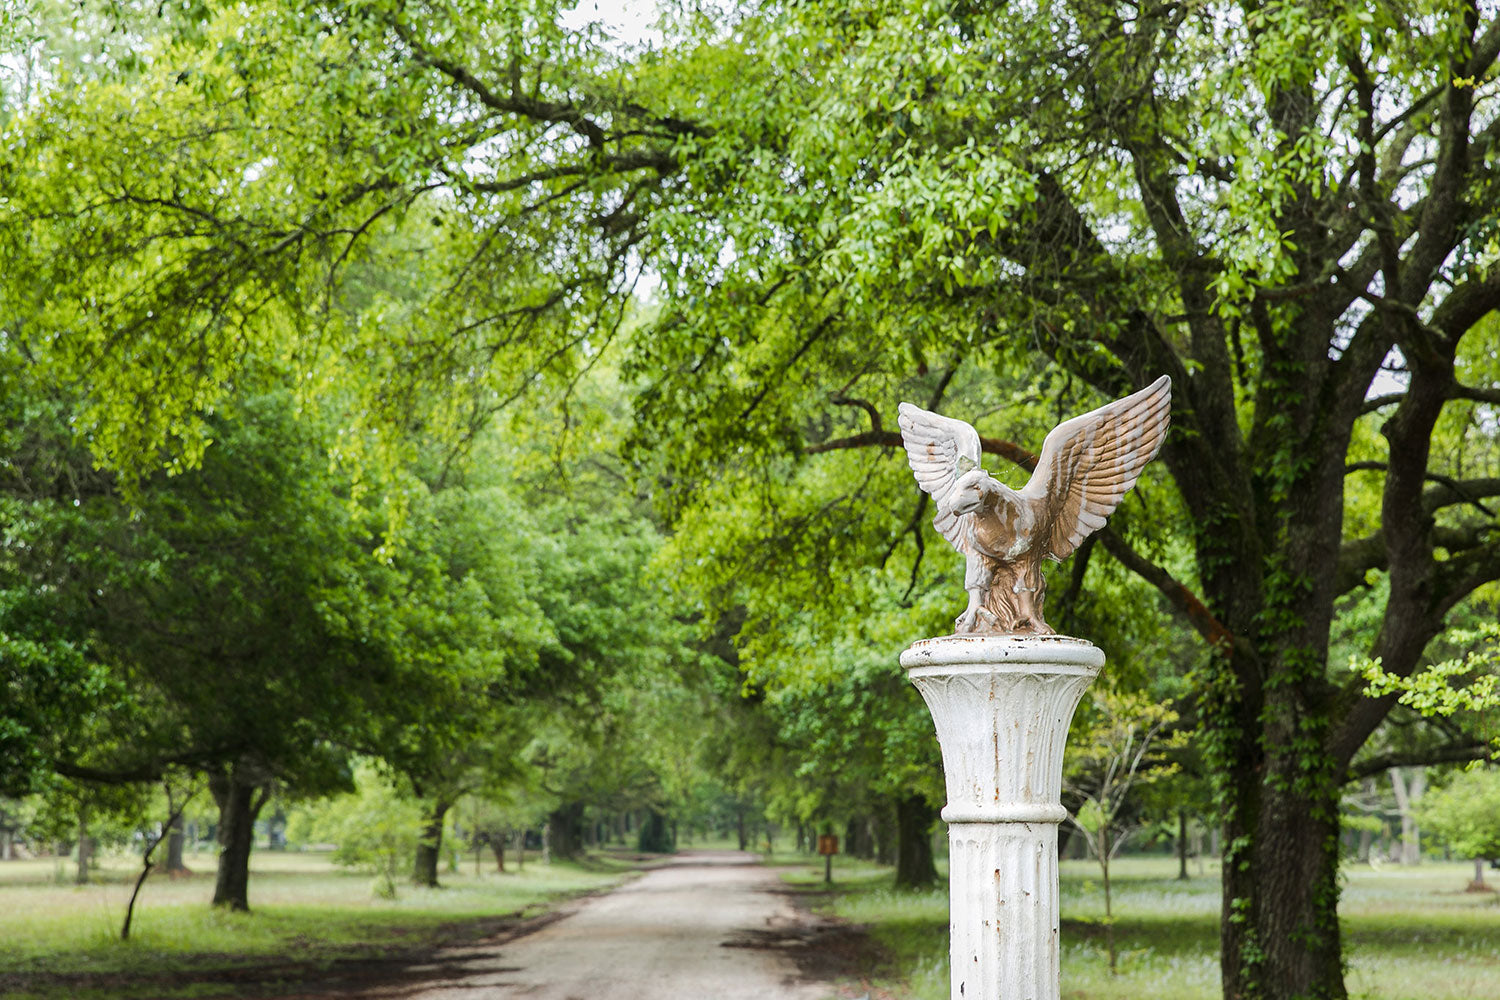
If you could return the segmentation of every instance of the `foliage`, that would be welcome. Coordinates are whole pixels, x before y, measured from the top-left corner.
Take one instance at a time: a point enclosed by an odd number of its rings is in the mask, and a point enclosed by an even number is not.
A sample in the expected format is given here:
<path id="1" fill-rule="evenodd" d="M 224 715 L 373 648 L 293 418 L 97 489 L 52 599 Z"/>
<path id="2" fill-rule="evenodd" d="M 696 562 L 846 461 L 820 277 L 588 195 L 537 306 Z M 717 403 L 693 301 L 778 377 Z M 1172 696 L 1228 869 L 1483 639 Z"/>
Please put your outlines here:
<path id="1" fill-rule="evenodd" d="M 1421 822 L 1429 834 L 1447 843 L 1455 853 L 1463 857 L 1492 859 L 1500 856 L 1500 771 L 1490 767 L 1459 772 L 1444 786 L 1427 792 L 1416 809 Z"/>
<path id="2" fill-rule="evenodd" d="M 403 793 L 396 784 L 367 762 L 355 768 L 355 791 L 333 798 L 313 814 L 305 827 L 299 824 L 298 836 L 314 842 L 337 844 L 332 858 L 338 864 L 364 871 L 374 876 L 373 892 L 382 899 L 395 899 L 397 894 L 396 879 L 404 869 L 416 847 L 423 819 L 420 805 L 409 792 Z"/>
<path id="3" fill-rule="evenodd" d="M 1124 694 L 1096 688 L 1092 696 L 1092 724 L 1087 726 L 1066 761 L 1064 783 L 1083 803 L 1068 818 L 1085 839 L 1100 868 L 1103 880 L 1105 938 L 1111 972 L 1116 970 L 1117 956 L 1113 922 L 1110 865 L 1140 821 L 1128 807 L 1133 789 L 1170 777 L 1177 769 L 1163 754 L 1186 744 L 1189 733 L 1171 730 L 1179 715 L 1169 707 L 1138 694 Z"/>
<path id="4" fill-rule="evenodd" d="M 1449 641 L 1467 649 L 1463 655 L 1428 665 L 1412 675 L 1402 676 L 1386 673 L 1377 660 L 1353 661 L 1350 668 L 1359 671 L 1369 683 L 1368 693 L 1375 697 L 1399 693 L 1399 702 L 1424 715 L 1450 716 L 1459 711 L 1477 712 L 1500 707 L 1500 623 L 1483 623 L 1473 630 L 1453 630 L 1447 637 Z"/>

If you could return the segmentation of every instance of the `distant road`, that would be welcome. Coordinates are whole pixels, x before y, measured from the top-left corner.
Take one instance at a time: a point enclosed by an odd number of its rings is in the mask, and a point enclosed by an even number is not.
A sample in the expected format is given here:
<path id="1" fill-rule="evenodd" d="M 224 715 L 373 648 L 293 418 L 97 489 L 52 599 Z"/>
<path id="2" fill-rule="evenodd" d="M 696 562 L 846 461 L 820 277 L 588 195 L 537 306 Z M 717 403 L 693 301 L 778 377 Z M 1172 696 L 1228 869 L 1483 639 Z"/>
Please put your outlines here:
<path id="1" fill-rule="evenodd" d="M 613 892 L 581 901 L 573 912 L 533 933 L 504 942 L 443 949 L 430 965 L 401 969 L 400 986 L 367 988 L 344 996 L 409 1000 L 823 1000 L 838 995 L 830 984 L 805 981 L 780 943 L 795 937 L 804 919 L 778 889 L 777 875 L 755 864 L 753 855 L 730 852 L 684 853 Z"/>

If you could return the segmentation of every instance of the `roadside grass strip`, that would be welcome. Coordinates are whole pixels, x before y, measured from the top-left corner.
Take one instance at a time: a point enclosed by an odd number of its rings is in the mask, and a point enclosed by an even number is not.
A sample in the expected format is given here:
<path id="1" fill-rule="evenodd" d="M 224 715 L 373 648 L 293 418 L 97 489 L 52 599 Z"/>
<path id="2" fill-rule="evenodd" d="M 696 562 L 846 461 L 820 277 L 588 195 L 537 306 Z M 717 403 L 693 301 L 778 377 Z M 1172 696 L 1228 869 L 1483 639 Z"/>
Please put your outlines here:
<path id="1" fill-rule="evenodd" d="M 1111 977 L 1104 942 L 1103 894 L 1097 867 L 1089 861 L 1065 861 L 1061 866 L 1061 990 L 1064 1000 L 1218 1000 L 1221 994 L 1217 952 L 1221 900 L 1217 865 L 1192 866 L 1190 879 L 1178 881 L 1176 860 L 1158 856 L 1118 858 L 1111 870 L 1119 971 Z M 1429 861 L 1412 870 L 1348 865 L 1340 914 L 1348 968 L 1346 980 L 1352 1000 L 1500 1000 L 1500 894 L 1463 892 L 1473 865 Z M 890 868 L 838 858 L 831 893 L 821 893 L 822 867 L 805 859 L 787 880 L 810 894 L 810 902 L 852 922 L 865 925 L 883 953 L 873 957 L 860 986 L 896 1000 L 944 1000 L 948 995 L 948 892 L 945 872 L 941 888 L 917 892 L 895 890 Z"/>
<path id="2" fill-rule="evenodd" d="M 188 856 L 187 865 L 200 874 L 177 881 L 154 875 L 142 889 L 128 943 L 117 938 L 136 871 L 131 857 L 107 857 L 89 885 L 58 884 L 57 875 L 72 876 L 49 860 L 0 864 L 0 995 L 7 998 L 208 997 L 267 987 L 343 960 L 378 958 L 496 932 L 506 922 L 539 914 L 561 899 L 616 884 L 632 870 L 626 863 L 604 858 L 580 865 L 528 863 L 523 872 L 495 873 L 488 855 L 476 877 L 471 857 L 457 871 L 442 873 L 440 890 L 402 886 L 395 901 L 375 897 L 370 875 L 336 868 L 326 854 L 258 852 L 252 862 L 249 914 L 211 908 L 214 862 L 210 855 Z"/>

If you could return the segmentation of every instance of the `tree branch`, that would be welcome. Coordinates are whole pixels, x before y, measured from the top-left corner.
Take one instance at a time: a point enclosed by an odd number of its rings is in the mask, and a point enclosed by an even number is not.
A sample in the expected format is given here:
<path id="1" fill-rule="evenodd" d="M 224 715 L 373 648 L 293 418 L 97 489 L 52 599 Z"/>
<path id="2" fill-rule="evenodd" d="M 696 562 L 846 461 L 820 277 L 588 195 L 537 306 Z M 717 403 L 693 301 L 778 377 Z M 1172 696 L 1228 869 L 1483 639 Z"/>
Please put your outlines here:
<path id="1" fill-rule="evenodd" d="M 1443 763 L 1458 763 L 1486 759 L 1493 755 L 1493 747 L 1486 741 L 1475 738 L 1466 742 L 1448 744 L 1423 750 L 1395 751 L 1380 754 L 1352 764 L 1345 773 L 1344 783 L 1382 774 L 1391 767 L 1416 766 L 1428 766 Z"/>
<path id="2" fill-rule="evenodd" d="M 434 52 L 421 42 L 408 27 L 393 19 L 390 23 L 391 29 L 411 51 L 418 61 L 436 69 L 471 94 L 492 111 L 525 118 L 543 124 L 565 124 L 585 138 L 592 149 L 600 151 L 611 138 L 601 124 L 586 114 L 575 103 L 551 101 L 526 96 L 514 84 L 507 95 L 498 94 L 464 66 L 453 60 Z M 653 116 L 647 109 L 627 101 L 615 110 L 645 120 L 671 135 L 712 136 L 712 130 L 688 121 L 670 116 Z"/>
<path id="3" fill-rule="evenodd" d="M 830 397 L 830 402 L 836 405 L 858 407 L 867 413 L 871 422 L 871 433 L 879 435 L 884 433 L 882 419 L 877 408 L 869 401 L 840 394 L 836 394 Z"/>
<path id="4" fill-rule="evenodd" d="M 803 446 L 804 454 L 814 454 L 865 447 L 902 448 L 903 444 L 899 431 L 875 430 Z M 1007 440 L 988 437 L 980 437 L 981 450 L 986 453 L 997 455 L 1029 471 L 1035 468 L 1037 456 L 1028 450 Z"/>
<path id="5" fill-rule="evenodd" d="M 1489 525 L 1489 541 L 1460 552 L 1441 562 L 1435 570 L 1433 584 L 1436 613 L 1444 615 L 1477 588 L 1500 579 L 1500 529 Z"/>
<path id="6" fill-rule="evenodd" d="M 1447 394 L 1448 399 L 1500 404 L 1500 386 L 1470 386 L 1453 382 Z M 1387 394 L 1367 399 L 1360 410 L 1362 415 L 1377 411 L 1387 406 L 1400 403 L 1405 397 L 1405 392 Z"/>
<path id="7" fill-rule="evenodd" d="M 1478 501 L 1483 498 L 1500 496 L 1500 478 L 1483 478 L 1460 480 L 1428 470 L 1424 475 L 1424 479 L 1439 485 L 1425 490 L 1422 496 L 1422 509 L 1429 515 L 1443 508 L 1466 503 L 1471 504 L 1490 517 L 1496 517 L 1495 513 Z M 1345 464 L 1345 474 L 1360 471 L 1386 471 L 1389 464 L 1379 461 L 1361 461 Z"/>
<path id="8" fill-rule="evenodd" d="M 1095 534 L 1107 551 L 1121 563 L 1157 588 L 1169 602 L 1212 647 L 1228 650 L 1235 648 L 1240 641 L 1229 628 L 1219 621 L 1199 598 L 1164 569 L 1147 560 L 1128 545 L 1121 536 L 1107 526 Z"/>
<path id="9" fill-rule="evenodd" d="M 1384 570 L 1389 567 L 1384 530 L 1345 543 L 1341 546 L 1335 591 L 1336 596 L 1346 594 L 1362 584 L 1366 573 L 1371 570 Z M 1465 526 L 1451 527 L 1439 524 L 1432 529 L 1431 539 L 1433 547 L 1443 549 L 1451 553 L 1466 552 L 1480 546 L 1493 526 L 1486 524 L 1474 524 Z"/>

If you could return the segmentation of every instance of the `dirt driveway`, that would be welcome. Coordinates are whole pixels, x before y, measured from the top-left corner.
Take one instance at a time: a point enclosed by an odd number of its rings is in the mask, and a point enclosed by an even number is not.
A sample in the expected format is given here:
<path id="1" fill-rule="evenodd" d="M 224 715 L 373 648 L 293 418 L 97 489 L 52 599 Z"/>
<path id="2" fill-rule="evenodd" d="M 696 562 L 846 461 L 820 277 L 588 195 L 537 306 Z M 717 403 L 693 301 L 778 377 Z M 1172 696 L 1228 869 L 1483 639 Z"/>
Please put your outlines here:
<path id="1" fill-rule="evenodd" d="M 427 963 L 396 969 L 387 981 L 338 994 L 353 1000 L 652 1000 L 822 1000 L 840 995 L 831 984 L 808 978 L 824 936 L 835 949 L 837 936 L 825 922 L 796 910 L 775 873 L 757 865 L 752 855 L 724 852 L 688 852 L 675 857 L 615 891 L 569 904 L 563 917 L 532 933 L 509 940 L 442 949 Z"/>

